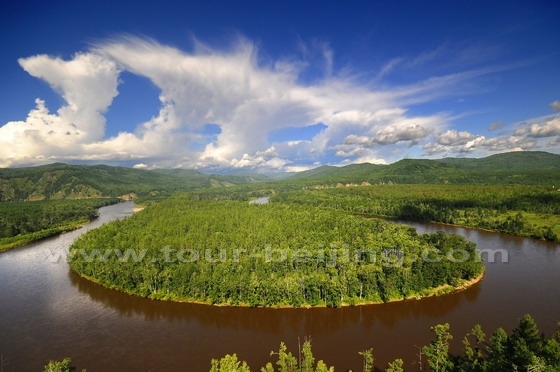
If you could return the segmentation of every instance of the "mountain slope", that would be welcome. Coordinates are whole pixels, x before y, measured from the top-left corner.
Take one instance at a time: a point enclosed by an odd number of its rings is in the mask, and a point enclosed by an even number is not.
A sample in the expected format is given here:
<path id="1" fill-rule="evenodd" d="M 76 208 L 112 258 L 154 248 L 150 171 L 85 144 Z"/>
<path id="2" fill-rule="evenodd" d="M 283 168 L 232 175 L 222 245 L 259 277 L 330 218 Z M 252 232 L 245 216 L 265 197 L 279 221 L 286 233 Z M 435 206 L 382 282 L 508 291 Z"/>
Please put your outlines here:
<path id="1" fill-rule="evenodd" d="M 480 171 L 494 171 L 501 172 L 506 171 L 510 172 L 529 171 L 560 171 L 560 155 L 538 151 L 518 151 L 493 155 L 483 158 L 447 158 L 436 160 L 439 162 L 457 166 L 461 168 Z"/>
<path id="2" fill-rule="evenodd" d="M 427 184 L 444 183 L 467 184 L 550 184 L 554 185 L 560 183 L 560 155 L 543 152 L 513 152 L 495 155 L 479 159 L 471 158 L 449 158 L 433 160 L 423 159 L 404 159 L 390 165 L 357 164 L 340 167 L 324 166 L 298 174 L 290 178 L 291 182 L 301 182 L 308 185 L 313 184 L 352 183 L 356 184 L 364 182 L 375 183 Z"/>
<path id="3" fill-rule="evenodd" d="M 198 188 L 206 187 L 227 186 L 248 183 L 258 182 L 265 179 L 259 176 L 221 175 L 207 175 L 194 170 L 147 170 L 101 165 L 71 165 L 58 163 L 43 166 L 24 168 L 14 168 L 0 169 L 0 201 L 25 201 L 92 198 L 99 197 L 118 197 L 129 194 L 158 196 L 156 195 L 168 195 L 176 191 L 186 191 Z"/>
<path id="4" fill-rule="evenodd" d="M 72 165 L 57 163 L 37 167 L 0 169 L 0 201 L 16 201 L 76 199 L 103 197 L 118 197 L 129 194 L 148 196 L 168 195 L 176 191 L 187 191 L 199 188 L 229 186 L 267 182 L 289 185 L 293 187 L 317 185 L 356 184 L 369 183 L 430 184 L 443 183 L 466 184 L 541 184 L 560 185 L 560 155 L 543 152 L 511 152 L 478 159 L 470 158 L 447 158 L 435 160 L 421 159 L 404 159 L 390 165 L 382 165 L 365 163 L 348 165 L 343 167 L 325 166 L 296 174 L 282 180 L 276 180 L 268 176 L 255 174 L 209 175 L 193 170 L 178 169 L 168 170 L 148 170 L 102 165 Z"/>

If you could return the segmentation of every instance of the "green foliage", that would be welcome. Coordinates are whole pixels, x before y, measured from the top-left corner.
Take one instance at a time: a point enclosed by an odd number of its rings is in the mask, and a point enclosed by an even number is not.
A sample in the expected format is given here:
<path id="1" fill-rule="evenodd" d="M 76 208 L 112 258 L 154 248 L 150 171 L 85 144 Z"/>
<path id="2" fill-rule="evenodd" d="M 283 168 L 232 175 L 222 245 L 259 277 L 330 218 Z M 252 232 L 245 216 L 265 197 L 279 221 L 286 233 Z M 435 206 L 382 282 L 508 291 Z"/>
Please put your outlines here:
<path id="1" fill-rule="evenodd" d="M 219 360 L 215 359 L 211 360 L 211 367 L 210 372 L 250 372 L 250 368 L 248 367 L 247 363 L 243 361 L 243 362 L 239 361 L 236 354 L 231 355 L 227 355 Z"/>
<path id="2" fill-rule="evenodd" d="M 540 334 L 537 326 L 533 318 L 527 314 L 522 317 L 518 326 L 513 331 L 508 341 L 509 351 L 513 364 L 518 367 L 526 368 L 533 364 L 535 357 L 539 357 L 544 345 L 544 337 Z"/>
<path id="3" fill-rule="evenodd" d="M 107 205 L 117 203 L 120 199 L 110 198 L 102 199 L 62 200 L 56 200 L 33 202 L 14 202 L 0 203 L 0 251 L 20 245 L 78 227 L 82 224 L 90 221 L 97 217 L 97 209 Z"/>
<path id="4" fill-rule="evenodd" d="M 546 339 L 540 332 L 533 318 L 529 315 L 524 315 L 509 337 L 502 328 L 498 328 L 490 337 L 484 348 L 484 334 L 478 325 L 464 338 L 465 351 L 462 355 L 455 357 L 456 361 L 454 371 L 525 371 L 560 371 L 560 353 L 559 332 L 555 333 L 550 339 Z"/>
<path id="5" fill-rule="evenodd" d="M 430 289 L 446 285 L 449 289 L 481 274 L 483 266 L 476 253 L 474 244 L 459 236 L 440 233 L 419 235 L 412 228 L 387 222 L 314 207 L 281 204 L 251 205 L 245 202 L 228 201 L 194 200 L 188 195 L 176 195 L 126 219 L 107 224 L 80 237 L 70 249 L 70 265 L 73 270 L 106 286 L 142 296 L 159 299 L 196 301 L 215 304 L 262 306 L 333 306 L 386 301 L 430 294 Z M 448 259 L 454 249 L 463 249 L 469 256 L 463 261 Z M 98 247 L 110 247 L 118 251 L 100 252 Z M 423 262 L 429 251 L 431 260 Z"/>
<path id="6" fill-rule="evenodd" d="M 508 357 L 507 342 L 508 344 L 508 337 L 506 333 L 502 328 L 498 328 L 490 338 L 488 343 L 487 350 L 487 359 L 486 366 L 487 370 L 492 371 L 504 371 L 508 370 L 511 366 Z"/>
<path id="7" fill-rule="evenodd" d="M 480 325 L 476 324 L 473 328 L 463 339 L 464 352 L 462 358 L 459 358 L 455 370 L 469 372 L 481 372 L 485 371 L 483 350 L 482 347 L 485 340 L 485 335 Z"/>
<path id="8" fill-rule="evenodd" d="M 372 372 L 374 367 L 374 363 L 373 350 L 372 348 L 365 350 L 358 353 L 363 357 L 363 371 L 366 372 Z"/>
<path id="9" fill-rule="evenodd" d="M 437 372 L 451 371 L 453 367 L 453 364 L 450 358 L 449 351 L 449 341 L 453 338 L 449 331 L 450 325 L 447 323 L 443 324 L 439 324 L 431 328 L 435 335 L 435 339 L 428 345 L 423 347 L 423 351 L 426 356 L 431 370 Z"/>
<path id="10" fill-rule="evenodd" d="M 404 363 L 402 359 L 397 359 L 392 362 L 389 362 L 388 367 L 386 370 L 386 372 L 402 372 L 404 371 L 403 367 Z"/>
<path id="11" fill-rule="evenodd" d="M 334 367 L 329 367 L 320 359 L 315 365 L 315 358 L 312 351 L 311 341 L 307 340 L 301 347 L 299 354 L 302 356 L 300 360 L 294 357 L 292 353 L 288 351 L 286 346 L 282 341 L 278 352 L 271 352 L 271 355 L 277 355 L 278 359 L 276 363 L 278 370 L 275 369 L 272 363 L 267 363 L 266 366 L 261 369 L 262 372 L 276 372 L 274 371 L 283 372 L 334 372 Z"/>
<path id="12" fill-rule="evenodd" d="M 61 361 L 51 361 L 46 365 L 44 367 L 44 372 L 71 372 L 75 371 L 75 367 L 74 367 L 70 364 L 72 363 L 70 358 L 65 358 Z M 85 368 L 82 372 L 86 372 Z"/>
<path id="13" fill-rule="evenodd" d="M 389 217 L 410 220 L 428 221 L 453 224 L 477 228 L 489 229 L 521 236 L 558 241 L 560 234 L 560 193 L 554 188 L 539 186 L 461 185 L 375 185 L 371 186 L 328 188 L 309 188 L 302 190 L 284 192 L 273 195 L 272 200 L 276 202 L 315 206 L 346 211 L 350 213 Z"/>

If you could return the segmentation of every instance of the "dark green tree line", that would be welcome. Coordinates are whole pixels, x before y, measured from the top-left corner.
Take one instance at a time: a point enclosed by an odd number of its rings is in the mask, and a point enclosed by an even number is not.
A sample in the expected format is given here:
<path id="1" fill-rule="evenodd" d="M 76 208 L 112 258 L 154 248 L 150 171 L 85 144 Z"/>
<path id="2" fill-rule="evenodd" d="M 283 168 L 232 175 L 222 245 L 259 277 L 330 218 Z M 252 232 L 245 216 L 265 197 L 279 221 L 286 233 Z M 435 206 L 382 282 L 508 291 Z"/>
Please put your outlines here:
<path id="1" fill-rule="evenodd" d="M 73 229 L 96 218 L 98 208 L 119 202 L 121 199 L 111 198 L 101 199 L 59 200 L 29 202 L 6 202 L 0 203 L 0 250 L 9 248 L 64 231 Z"/>

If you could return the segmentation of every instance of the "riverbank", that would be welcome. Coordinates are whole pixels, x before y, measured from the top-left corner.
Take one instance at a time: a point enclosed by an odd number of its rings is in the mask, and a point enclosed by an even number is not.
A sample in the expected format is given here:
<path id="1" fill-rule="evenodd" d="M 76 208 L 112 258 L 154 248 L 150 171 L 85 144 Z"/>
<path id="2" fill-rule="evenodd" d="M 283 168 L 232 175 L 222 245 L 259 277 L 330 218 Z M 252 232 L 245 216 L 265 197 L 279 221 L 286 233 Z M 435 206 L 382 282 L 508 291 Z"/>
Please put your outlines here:
<path id="1" fill-rule="evenodd" d="M 550 239 L 546 239 L 542 237 L 535 236 L 534 234 L 526 233 L 513 234 L 499 229 L 494 229 L 474 226 L 466 224 L 456 223 L 447 223 L 433 220 L 413 219 L 404 219 L 400 217 L 387 216 L 383 215 L 359 214 L 354 214 L 354 215 L 366 218 L 377 218 L 390 221 L 401 221 L 406 223 L 406 221 L 428 223 L 446 226 L 457 227 L 473 230 L 504 234 L 517 237 L 533 239 L 560 243 L 560 234 Z M 531 213 L 525 213 L 525 217 L 529 216 L 529 222 L 534 225 L 537 225 L 536 218 Z M 553 226 L 557 218 L 560 223 L 560 218 L 554 216 Z M 544 225 L 541 222 L 540 225 Z"/>
<path id="2" fill-rule="evenodd" d="M 422 294 L 416 294 L 401 298 L 393 298 L 387 301 L 366 301 L 353 303 L 343 302 L 338 307 L 345 307 L 368 306 L 380 305 L 390 303 L 410 301 L 416 301 L 432 297 L 461 292 L 482 281 L 484 274 L 484 270 L 481 274 L 474 278 L 467 280 L 462 280 L 456 287 L 448 284 L 424 290 Z M 274 306 L 254 306 L 244 303 L 213 303 L 192 299 L 187 299 L 165 296 L 161 297 L 155 296 L 149 296 L 144 298 L 156 301 L 191 304 L 202 305 L 214 307 L 251 308 L 288 309 L 297 309 L 326 308 L 331 307 L 324 304 L 314 305 L 305 304 L 301 306 L 293 306 L 285 304 Z M 141 297 L 136 293 L 119 288 L 115 286 L 107 286 L 103 283 L 93 278 L 74 271 L 80 277 L 107 289 L 122 293 L 130 296 Z"/>
<path id="3" fill-rule="evenodd" d="M 460 282 L 457 286 L 453 286 L 448 284 L 436 287 L 436 288 L 429 289 L 427 294 L 423 294 L 417 297 L 413 296 L 407 299 L 413 299 L 418 300 L 424 298 L 435 296 L 459 292 L 465 290 L 474 285 L 478 283 L 483 279 L 484 275 L 484 270 L 481 274 L 474 278 L 468 280 L 464 280 Z"/>
<path id="4" fill-rule="evenodd" d="M 38 231 L 32 233 L 10 237 L 0 239 L 0 252 L 1 252 L 16 248 L 35 242 L 70 231 L 76 230 L 91 222 L 93 220 L 80 220 L 66 225 Z"/>
<path id="5" fill-rule="evenodd" d="M 0 237 L 0 252 L 5 251 L 19 247 L 67 232 L 79 229 L 98 218 L 100 208 L 115 204 L 123 201 L 116 198 L 99 198 L 94 200 L 90 199 L 86 201 L 76 200 L 65 200 L 30 202 L 21 202 L 9 203 L 7 207 L 18 211 L 15 215 L 9 208 L 4 216 L 4 222 L 9 221 L 5 225 L 18 233 L 18 229 L 25 231 L 30 230 L 29 226 L 20 226 L 14 221 L 24 221 L 38 230 L 5 237 Z M 50 202 L 52 206 L 46 211 L 37 206 L 45 205 Z M 42 223 L 50 220 L 50 224 Z"/>

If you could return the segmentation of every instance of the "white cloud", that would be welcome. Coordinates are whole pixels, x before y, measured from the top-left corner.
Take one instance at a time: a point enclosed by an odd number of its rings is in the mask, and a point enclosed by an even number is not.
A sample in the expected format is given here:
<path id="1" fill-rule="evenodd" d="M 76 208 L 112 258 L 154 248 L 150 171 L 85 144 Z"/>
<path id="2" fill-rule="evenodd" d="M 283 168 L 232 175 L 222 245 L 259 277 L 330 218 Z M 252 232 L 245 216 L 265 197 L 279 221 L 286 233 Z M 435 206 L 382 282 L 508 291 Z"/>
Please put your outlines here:
<path id="1" fill-rule="evenodd" d="M 534 124 L 529 127 L 528 133 L 530 137 L 538 138 L 543 137 L 547 137 L 560 136 L 560 117 L 556 117 L 541 124 Z"/>
<path id="2" fill-rule="evenodd" d="M 474 140 L 478 137 L 468 132 L 464 131 L 450 130 L 444 131 L 446 132 L 436 134 L 435 137 L 438 143 L 439 144 L 449 146 L 449 145 L 454 146 L 463 146 Z"/>
<path id="3" fill-rule="evenodd" d="M 540 150 L 558 146 L 560 143 L 560 117 L 550 117 L 537 118 L 514 125 L 512 130 L 499 136 L 488 138 L 481 135 L 477 135 L 464 131 L 448 130 L 444 132 L 438 133 L 434 136 L 435 142 L 430 142 L 423 145 L 425 154 L 431 156 L 445 154 L 477 153 L 482 156 L 494 153 L 511 151 L 534 150 Z"/>
<path id="4" fill-rule="evenodd" d="M 314 164 L 335 163 L 342 157 L 347 162 L 386 162 L 387 155 L 418 144 L 429 154 L 471 151 L 518 144 L 499 138 L 492 143 L 482 136 L 449 130 L 450 118 L 447 114 L 409 115 L 407 106 L 449 96 L 463 82 L 495 71 L 491 68 L 463 72 L 432 78 L 409 85 L 377 90 L 352 78 L 337 77 L 333 64 L 333 52 L 326 43 L 317 42 L 309 48 L 321 56 L 319 69 L 323 74 L 305 83 L 301 82 L 302 71 L 313 66 L 311 59 L 260 62 L 258 49 L 253 43 L 241 37 L 229 51 L 216 50 L 195 40 L 195 50 L 189 53 L 145 39 L 123 37 L 98 43 L 86 52 L 76 54 L 69 60 L 43 55 L 19 59 L 20 64 L 30 75 L 46 81 L 64 100 L 64 105 L 55 113 L 50 113 L 45 102 L 39 99 L 25 120 L 10 122 L 0 127 L 0 167 L 56 161 L 87 160 L 98 161 L 117 160 L 126 161 L 138 168 L 164 167 L 273 169 L 277 170 L 306 169 Z M 161 107 L 150 120 L 138 124 L 134 131 L 121 133 L 109 139 L 105 135 L 105 113 L 118 93 L 119 74 L 124 71 L 147 78 L 160 90 Z M 284 128 L 305 127 L 319 123 L 326 127 L 312 138 L 292 139 L 286 142 L 270 143 L 269 134 Z M 534 122 L 512 136 L 521 139 L 530 137 L 550 139 L 558 134 L 558 121 Z M 203 135 L 204 126 L 209 123 L 219 126 L 221 132 L 214 136 Z M 387 74 L 402 62 L 395 58 L 379 74 Z"/>
<path id="5" fill-rule="evenodd" d="M 390 125 L 378 131 L 374 139 L 376 143 L 383 144 L 389 144 L 403 142 L 408 142 L 411 144 L 416 144 L 425 138 L 432 130 L 415 123 L 405 124 L 401 123 L 400 125 Z"/>
<path id="6" fill-rule="evenodd" d="M 275 153 L 271 153 L 264 151 L 266 152 L 258 152 L 253 156 L 248 154 L 244 154 L 239 160 L 235 158 L 231 160 L 230 165 L 234 168 L 251 168 L 257 170 L 263 169 L 272 170 L 281 170 L 288 162 L 285 160 L 278 158 Z"/>
<path id="7" fill-rule="evenodd" d="M 102 138 L 105 130 L 105 119 L 103 114 L 111 104 L 113 99 L 117 94 L 117 83 L 118 71 L 115 63 L 95 54 L 76 54 L 72 60 L 68 61 L 43 55 L 39 55 L 27 58 L 22 58 L 18 61 L 22 68 L 32 76 L 45 80 L 50 86 L 62 96 L 66 104 L 58 110 L 58 115 L 62 124 L 75 126 L 79 138 L 84 141 L 98 140 Z"/>
<path id="8" fill-rule="evenodd" d="M 44 80 L 61 95 L 65 103 L 55 114 L 51 114 L 43 100 L 35 99 L 36 108 L 30 111 L 26 120 L 8 122 L 0 128 L 0 167 L 20 164 L 36 164 L 69 157 L 81 158 L 84 154 L 82 146 L 93 141 L 101 140 L 105 131 L 105 118 L 103 114 L 111 104 L 113 99 L 117 94 L 118 69 L 113 61 L 107 60 L 95 54 L 76 54 L 72 60 L 68 61 L 43 55 L 39 55 L 20 59 L 19 64 L 31 75 Z"/>
<path id="9" fill-rule="evenodd" d="M 549 104 L 550 109 L 554 111 L 560 111 L 560 100 L 555 100 Z"/>

